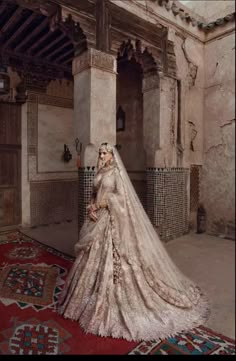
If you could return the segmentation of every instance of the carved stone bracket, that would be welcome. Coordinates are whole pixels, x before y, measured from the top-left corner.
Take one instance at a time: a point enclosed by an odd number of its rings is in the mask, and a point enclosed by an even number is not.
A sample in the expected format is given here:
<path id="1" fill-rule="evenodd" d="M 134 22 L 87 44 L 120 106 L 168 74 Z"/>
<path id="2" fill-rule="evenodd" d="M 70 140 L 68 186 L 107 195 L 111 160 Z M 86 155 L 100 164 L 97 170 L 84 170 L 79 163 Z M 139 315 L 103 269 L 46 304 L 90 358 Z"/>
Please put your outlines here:
<path id="1" fill-rule="evenodd" d="M 102 70 L 114 73 L 116 73 L 116 62 L 115 57 L 111 55 L 92 48 L 91 48 L 79 56 L 76 57 L 73 62 L 72 71 L 73 75 L 77 75 L 76 74 L 81 72 L 86 69 L 94 67 L 94 68 L 98 68 Z"/>
<path id="2" fill-rule="evenodd" d="M 198 66 L 195 64 L 193 62 L 189 57 L 186 51 L 185 43 L 186 39 L 185 38 L 182 45 L 182 49 L 184 53 L 184 55 L 188 63 L 189 69 L 188 78 L 189 86 L 190 88 L 195 85 L 195 81 L 197 76 Z"/>

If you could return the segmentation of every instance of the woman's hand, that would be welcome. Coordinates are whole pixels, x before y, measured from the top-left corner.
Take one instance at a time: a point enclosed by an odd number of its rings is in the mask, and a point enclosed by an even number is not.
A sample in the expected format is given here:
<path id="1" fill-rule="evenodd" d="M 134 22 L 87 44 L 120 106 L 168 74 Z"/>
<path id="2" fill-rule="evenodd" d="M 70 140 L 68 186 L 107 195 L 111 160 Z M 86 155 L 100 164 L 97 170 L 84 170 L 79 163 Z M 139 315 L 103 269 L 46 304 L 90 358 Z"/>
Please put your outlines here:
<path id="1" fill-rule="evenodd" d="M 95 222 L 96 222 L 98 218 L 97 217 L 96 213 L 97 209 L 96 205 L 94 204 L 95 203 L 91 204 L 87 207 L 88 213 L 89 218 Z"/>
<path id="2" fill-rule="evenodd" d="M 92 221 L 96 222 L 98 219 L 98 218 L 95 212 L 93 211 L 94 212 L 89 212 L 89 216 Z"/>

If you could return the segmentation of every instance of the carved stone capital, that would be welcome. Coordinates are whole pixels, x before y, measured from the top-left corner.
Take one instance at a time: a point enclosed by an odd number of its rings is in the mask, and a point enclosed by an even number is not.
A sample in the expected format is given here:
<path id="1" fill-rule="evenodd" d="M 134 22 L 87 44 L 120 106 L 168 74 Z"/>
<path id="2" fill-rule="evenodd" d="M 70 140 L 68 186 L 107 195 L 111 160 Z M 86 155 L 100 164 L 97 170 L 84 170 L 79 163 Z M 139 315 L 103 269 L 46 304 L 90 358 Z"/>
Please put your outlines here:
<path id="1" fill-rule="evenodd" d="M 74 58 L 72 67 L 72 71 L 73 75 L 75 75 L 89 68 L 96 68 L 109 72 L 116 73 L 116 60 L 114 56 L 100 51 L 93 48 L 90 49 L 78 56 Z"/>
<path id="2" fill-rule="evenodd" d="M 146 77 L 143 78 L 142 88 L 143 92 L 145 92 L 150 91 L 150 90 L 159 88 L 160 82 L 160 80 L 158 74 L 153 74 L 153 75 Z"/>

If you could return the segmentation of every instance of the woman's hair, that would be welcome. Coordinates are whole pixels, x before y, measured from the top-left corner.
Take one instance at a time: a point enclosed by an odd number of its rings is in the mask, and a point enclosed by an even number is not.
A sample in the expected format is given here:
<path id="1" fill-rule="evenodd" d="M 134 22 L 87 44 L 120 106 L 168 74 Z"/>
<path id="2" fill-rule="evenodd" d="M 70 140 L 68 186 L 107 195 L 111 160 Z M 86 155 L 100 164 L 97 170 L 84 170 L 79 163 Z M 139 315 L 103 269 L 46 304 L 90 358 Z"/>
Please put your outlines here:
<path id="1" fill-rule="evenodd" d="M 113 146 L 106 142 L 103 143 L 102 142 L 99 148 L 99 151 L 102 151 L 100 150 L 104 149 L 108 152 L 113 154 Z"/>

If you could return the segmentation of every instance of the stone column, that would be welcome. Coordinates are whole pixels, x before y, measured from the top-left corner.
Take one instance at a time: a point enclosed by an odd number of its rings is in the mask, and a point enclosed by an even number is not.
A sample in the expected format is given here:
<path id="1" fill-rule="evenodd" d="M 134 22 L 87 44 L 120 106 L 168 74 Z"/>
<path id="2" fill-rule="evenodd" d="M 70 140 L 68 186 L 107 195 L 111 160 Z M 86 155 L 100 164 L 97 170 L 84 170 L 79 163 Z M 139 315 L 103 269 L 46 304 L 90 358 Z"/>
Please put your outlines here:
<path id="1" fill-rule="evenodd" d="M 75 137 L 79 139 L 82 144 L 81 163 L 81 167 L 79 170 L 79 230 L 85 218 L 85 210 L 90 198 L 92 182 L 94 175 L 94 169 L 96 165 L 98 155 L 97 151 L 99 146 L 102 142 L 108 142 L 114 145 L 116 144 L 116 60 L 114 56 L 92 48 L 76 57 L 73 61 L 74 89 L 74 107 Z"/>
<path id="2" fill-rule="evenodd" d="M 97 149 L 101 142 L 108 142 L 115 145 L 116 139 L 116 59 L 111 55 L 92 48 L 83 53 L 73 60 L 74 90 L 74 103 L 75 129 L 76 135 L 83 144 L 82 159 L 82 166 L 95 166 L 97 158 Z"/>
<path id="3" fill-rule="evenodd" d="M 157 229 L 160 237 L 164 242 L 188 232 L 187 211 L 187 191 L 188 169 L 176 168 L 176 119 L 177 108 L 176 95 L 176 80 L 168 77 L 164 77 L 156 74 L 148 77 L 144 77 L 143 84 L 143 105 L 144 113 L 143 117 L 144 129 L 144 143 L 147 159 L 147 170 L 146 174 L 147 184 L 147 212 L 152 223 Z"/>
<path id="4" fill-rule="evenodd" d="M 146 154 L 146 167 L 155 167 L 155 153 L 160 147 L 160 80 L 158 74 L 153 74 L 155 75 L 144 76 L 143 81 L 143 129 L 144 143 L 144 147 Z"/>
<path id="5" fill-rule="evenodd" d="M 158 73 L 147 76 L 149 77 L 144 76 L 143 83 L 143 122 L 144 142 L 144 146 L 146 153 L 146 167 L 176 167 L 176 137 L 177 101 L 176 80 L 168 77 L 164 77 L 162 73 Z"/>

